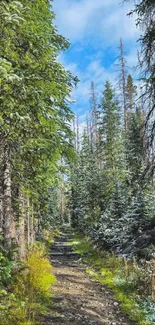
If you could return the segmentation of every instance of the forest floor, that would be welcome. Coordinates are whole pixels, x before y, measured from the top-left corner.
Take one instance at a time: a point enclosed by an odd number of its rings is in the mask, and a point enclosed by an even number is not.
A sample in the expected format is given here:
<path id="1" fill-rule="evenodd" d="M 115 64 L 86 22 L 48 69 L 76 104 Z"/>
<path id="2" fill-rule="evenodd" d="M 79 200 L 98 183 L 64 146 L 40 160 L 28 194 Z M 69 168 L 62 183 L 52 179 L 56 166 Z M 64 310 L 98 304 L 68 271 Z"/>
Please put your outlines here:
<path id="1" fill-rule="evenodd" d="M 128 318 L 121 310 L 119 304 L 114 298 L 112 292 L 108 289 L 106 285 L 102 285 L 98 283 L 86 273 L 87 266 L 82 261 L 79 255 L 75 254 L 69 243 L 73 236 L 68 231 L 66 233 L 57 238 L 51 249 L 51 259 L 55 275 L 57 279 L 57 283 L 52 290 L 54 296 L 52 300 L 51 310 L 44 320 L 42 325 L 94 325 L 129 325 L 136 324 L 131 321 Z"/>

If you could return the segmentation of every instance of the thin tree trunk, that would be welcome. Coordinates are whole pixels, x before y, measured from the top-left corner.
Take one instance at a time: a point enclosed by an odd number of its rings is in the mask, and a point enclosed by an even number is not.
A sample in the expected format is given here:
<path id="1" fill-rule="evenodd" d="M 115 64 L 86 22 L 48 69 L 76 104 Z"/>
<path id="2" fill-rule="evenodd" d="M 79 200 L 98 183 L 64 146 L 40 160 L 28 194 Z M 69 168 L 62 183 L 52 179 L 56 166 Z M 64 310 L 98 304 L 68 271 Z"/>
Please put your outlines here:
<path id="1" fill-rule="evenodd" d="M 122 91 L 123 100 L 124 116 L 124 126 L 125 134 L 126 136 L 127 128 L 127 111 L 126 94 L 126 68 L 125 64 L 126 65 L 124 53 L 124 49 L 122 39 L 120 39 L 120 59 L 121 75 L 121 81 L 120 79 L 121 83 Z"/>
<path id="2" fill-rule="evenodd" d="M 41 231 L 42 216 L 42 214 L 41 203 L 38 210 L 37 221 L 37 232 L 40 233 Z"/>
<path id="3" fill-rule="evenodd" d="M 27 242 L 28 248 L 30 245 L 30 201 L 28 196 L 27 198 Z"/>
<path id="4" fill-rule="evenodd" d="M 77 114 L 76 125 L 76 141 L 77 139 L 76 150 L 78 154 L 80 151 L 80 139 L 79 124 L 79 118 Z"/>
<path id="5" fill-rule="evenodd" d="M 75 120 L 76 116 L 74 116 L 73 121 L 73 127 L 74 137 L 74 141 L 73 146 L 74 144 L 74 148 L 76 151 L 76 124 L 75 126 L 76 121 Z"/>
<path id="6" fill-rule="evenodd" d="M 60 186 L 60 212 L 62 226 L 65 222 L 64 217 L 65 208 L 64 195 L 64 183 L 62 179 L 62 182 Z"/>
<path id="7" fill-rule="evenodd" d="M 0 231 L 2 231 L 3 227 L 3 201 L 1 197 L 0 202 Z"/>
<path id="8" fill-rule="evenodd" d="M 3 151 L 1 146 L 0 161 L 0 232 L 2 232 L 3 228 Z"/>
<path id="9" fill-rule="evenodd" d="M 98 145 L 98 137 L 97 120 L 97 103 L 95 89 L 94 82 L 91 82 L 91 96 L 92 112 L 93 128 L 94 142 L 94 146 L 97 151 Z"/>
<path id="10" fill-rule="evenodd" d="M 19 242 L 18 240 L 19 244 L 19 254 L 20 260 L 23 260 L 25 257 L 25 250 L 26 252 L 25 247 L 25 211 L 24 207 L 25 207 L 24 197 L 23 193 L 20 193 L 19 198 Z"/>
<path id="11" fill-rule="evenodd" d="M 14 221 L 12 207 L 12 202 L 11 183 L 11 153 L 10 149 L 8 145 L 6 145 L 4 149 L 4 171 L 3 178 L 4 182 L 3 189 L 3 223 L 4 241 L 4 245 L 9 249 L 11 248 L 12 238 L 14 237 L 15 233 Z"/>
<path id="12" fill-rule="evenodd" d="M 32 246 L 34 243 L 34 208 L 32 203 L 31 209 L 30 224 L 30 242 Z"/>

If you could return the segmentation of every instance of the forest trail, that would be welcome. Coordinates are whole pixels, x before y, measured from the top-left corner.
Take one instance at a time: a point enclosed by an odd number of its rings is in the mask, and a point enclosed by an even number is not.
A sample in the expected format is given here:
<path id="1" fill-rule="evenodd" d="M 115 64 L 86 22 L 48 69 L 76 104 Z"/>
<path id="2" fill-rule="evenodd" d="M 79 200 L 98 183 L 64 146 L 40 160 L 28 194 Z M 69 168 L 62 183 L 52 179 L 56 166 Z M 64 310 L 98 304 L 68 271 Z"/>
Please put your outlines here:
<path id="1" fill-rule="evenodd" d="M 69 240 L 73 237 L 70 232 L 65 232 L 61 237 L 57 238 L 51 249 L 51 260 L 54 268 L 54 272 L 58 282 L 53 288 L 54 297 L 52 300 L 51 312 L 44 320 L 43 324 L 46 325 L 95 325 L 129 325 L 133 324 L 121 311 L 118 303 L 117 303 L 109 289 L 105 286 L 98 283 L 87 275 L 85 271 L 87 266 L 82 263 L 80 256 L 74 253 L 72 248 L 69 244 Z"/>

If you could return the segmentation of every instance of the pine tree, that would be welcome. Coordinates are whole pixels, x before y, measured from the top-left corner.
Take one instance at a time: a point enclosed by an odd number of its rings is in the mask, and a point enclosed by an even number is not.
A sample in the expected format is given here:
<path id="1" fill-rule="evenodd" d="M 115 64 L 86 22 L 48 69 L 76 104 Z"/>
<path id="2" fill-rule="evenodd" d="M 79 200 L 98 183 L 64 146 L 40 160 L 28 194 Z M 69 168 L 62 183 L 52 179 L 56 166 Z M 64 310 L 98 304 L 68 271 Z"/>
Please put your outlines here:
<path id="1" fill-rule="evenodd" d="M 98 119 L 97 102 L 97 97 L 95 91 L 95 87 L 94 82 L 91 82 L 91 86 L 90 99 L 91 108 L 92 116 L 92 139 L 94 150 L 96 150 L 97 153 L 98 141 Z"/>
<path id="2" fill-rule="evenodd" d="M 26 228 L 32 224 L 29 216 L 29 222 L 27 219 L 27 202 L 34 211 L 33 216 L 33 226 L 38 223 L 38 228 L 40 228 L 43 213 L 45 213 L 48 187 L 52 185 L 56 176 L 57 168 L 57 164 L 62 155 L 71 156 L 72 149 L 71 144 L 72 133 L 68 123 L 72 119 L 73 115 L 67 105 L 66 97 L 70 95 L 73 79 L 71 75 L 63 67 L 56 59 L 60 51 L 68 47 L 68 42 L 61 36 L 57 32 L 53 24 L 54 15 L 51 9 L 50 2 L 38 0 L 34 2 L 24 1 L 3 1 L 0 5 L 0 31 L 1 35 L 0 46 L 0 69 L 2 73 L 0 78 L 1 88 L 0 92 L 1 102 L 0 118 L 1 126 L 0 142 L 1 148 L 1 194 L 3 206 L 3 223 L 4 243 L 6 247 L 10 247 L 13 237 L 23 245 L 27 237 Z M 16 227 L 17 232 L 13 231 Z"/>
<path id="3" fill-rule="evenodd" d="M 118 66 L 120 71 L 119 80 L 119 86 L 121 90 L 121 95 L 123 106 L 123 114 L 124 132 L 126 136 L 127 128 L 127 104 L 126 91 L 127 81 L 126 79 L 127 75 L 126 62 L 125 58 L 124 47 L 122 39 L 120 39 L 119 49 L 120 53 L 118 61 Z"/>
<path id="4" fill-rule="evenodd" d="M 128 112 L 132 111 L 135 106 L 135 102 L 136 90 L 136 86 L 134 86 L 132 76 L 129 74 L 127 78 L 126 94 L 127 100 L 127 110 Z"/>
<path id="5" fill-rule="evenodd" d="M 146 149 L 145 142 L 144 131 L 142 126 L 144 125 L 144 118 L 143 113 L 140 108 L 137 107 L 135 112 L 130 113 L 129 125 L 128 129 L 127 150 L 128 161 L 127 162 L 131 173 L 131 177 L 133 185 L 134 187 L 134 183 L 137 182 L 139 183 L 141 177 L 144 170 L 146 158 Z"/>
<path id="6" fill-rule="evenodd" d="M 101 111 L 102 121 L 100 127 L 100 133 L 102 134 L 103 150 L 104 168 L 111 171 L 117 169 L 117 164 L 119 156 L 120 136 L 120 120 L 121 122 L 120 115 L 120 108 L 118 100 L 117 100 L 113 89 L 110 83 L 107 81 L 105 85 L 105 88 L 103 92 L 103 96 L 101 100 Z M 118 165 L 119 167 L 119 162 Z"/>
<path id="7" fill-rule="evenodd" d="M 141 72 L 141 77 L 143 81 L 143 100 L 145 103 L 145 125 L 148 142 L 149 151 L 151 152 L 151 157 L 149 157 L 146 170 L 145 175 L 150 180 L 154 174 L 154 170 L 155 166 L 154 161 L 154 154 L 152 154 L 154 151 L 154 145 L 155 123 L 154 119 L 155 99 L 155 76 L 154 53 L 155 28 L 154 10 L 155 6 L 154 1 L 140 0 L 136 2 L 135 7 L 129 14 L 130 15 L 136 12 L 137 16 L 137 24 L 142 30 L 142 34 L 139 41 L 140 41 L 141 49 L 139 56 L 139 64 Z"/>

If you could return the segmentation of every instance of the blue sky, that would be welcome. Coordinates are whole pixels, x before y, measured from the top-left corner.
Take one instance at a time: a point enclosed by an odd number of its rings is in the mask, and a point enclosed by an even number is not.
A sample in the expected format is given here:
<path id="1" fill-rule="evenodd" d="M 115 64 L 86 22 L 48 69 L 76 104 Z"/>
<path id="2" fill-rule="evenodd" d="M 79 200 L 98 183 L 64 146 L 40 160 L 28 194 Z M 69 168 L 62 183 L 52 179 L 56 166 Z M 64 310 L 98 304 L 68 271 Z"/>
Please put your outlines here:
<path id="1" fill-rule="evenodd" d="M 127 63 L 128 66 L 132 68 L 136 65 L 138 45 L 137 40 L 139 37 L 140 33 L 136 26 L 135 21 L 136 17 L 127 17 L 127 13 L 131 10 L 131 3 L 128 2 L 123 5 L 117 0 L 55 0 L 53 3 L 53 9 L 56 15 L 56 19 L 55 23 L 60 33 L 68 39 L 71 44 L 70 49 L 66 52 L 61 54 L 59 58 L 60 62 L 75 75 L 80 79 L 77 89 L 73 92 L 72 97 L 77 102 L 70 107 L 80 116 L 80 122 L 84 123 L 86 112 L 89 108 L 90 82 L 94 81 L 99 100 L 101 90 L 103 89 L 105 81 L 108 80 L 115 85 L 117 81 L 117 74 L 116 62 L 118 55 L 118 47 L 120 38 L 123 39 Z M 130 74 L 133 71 L 129 69 Z"/>

